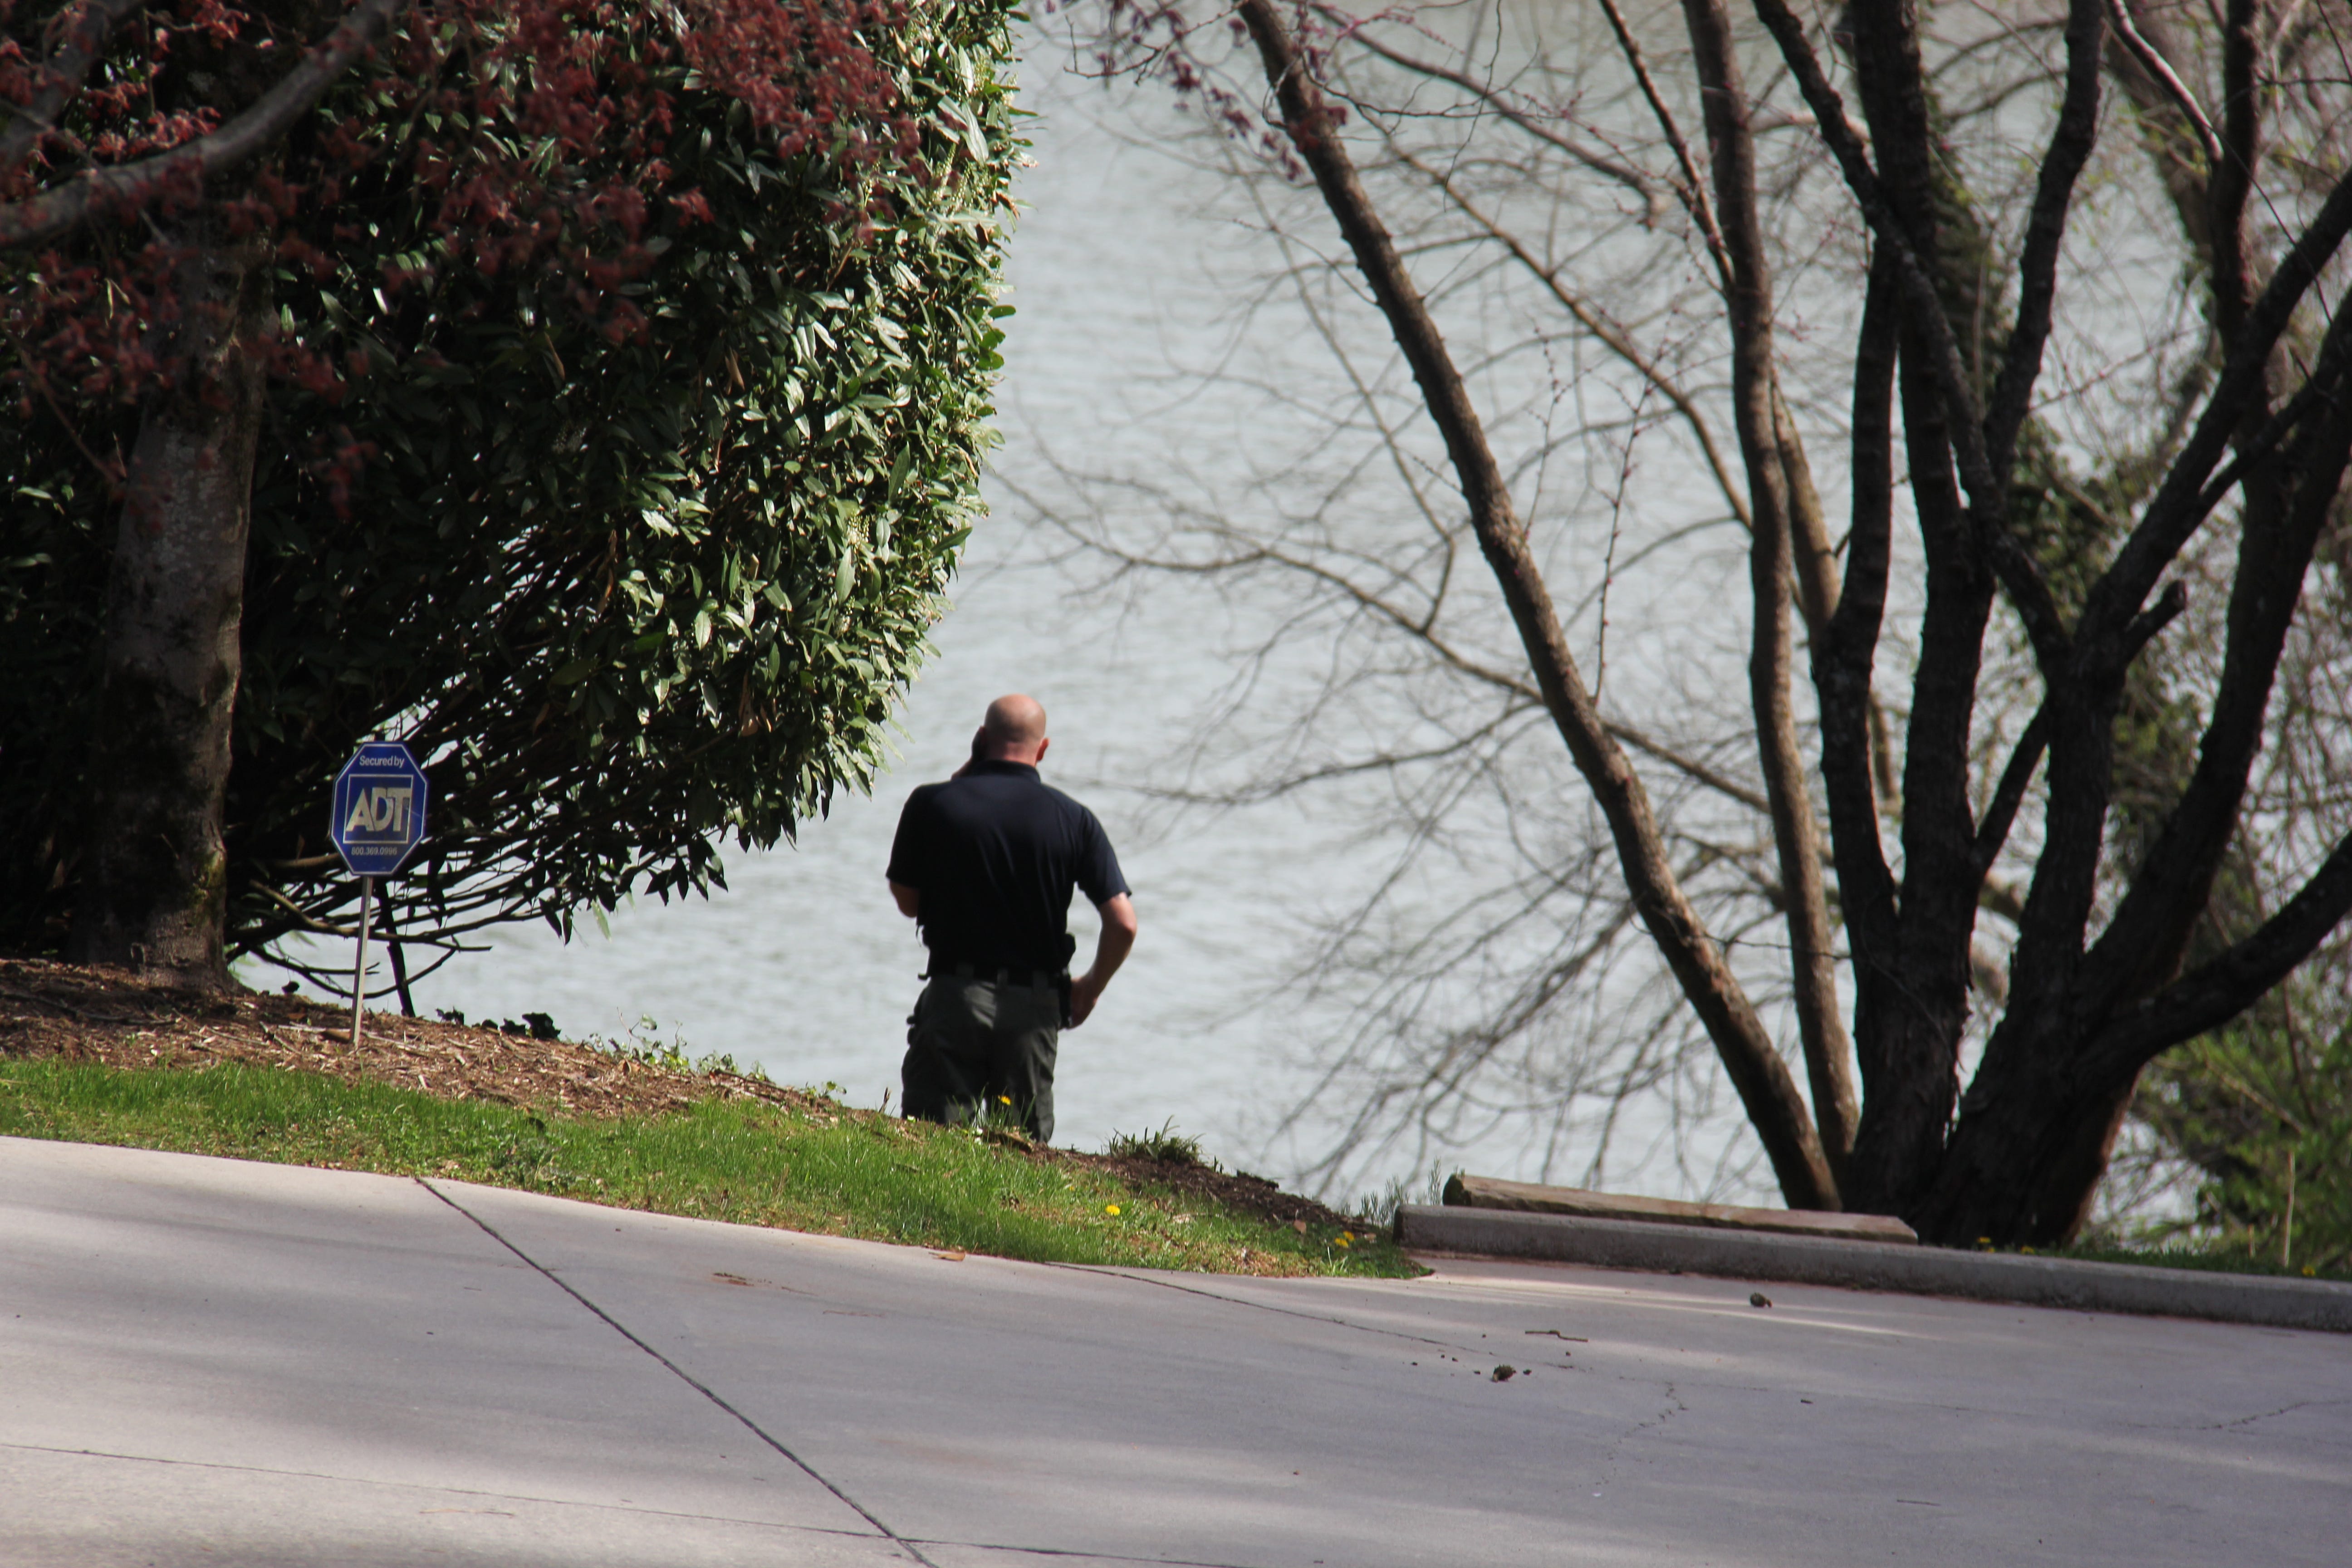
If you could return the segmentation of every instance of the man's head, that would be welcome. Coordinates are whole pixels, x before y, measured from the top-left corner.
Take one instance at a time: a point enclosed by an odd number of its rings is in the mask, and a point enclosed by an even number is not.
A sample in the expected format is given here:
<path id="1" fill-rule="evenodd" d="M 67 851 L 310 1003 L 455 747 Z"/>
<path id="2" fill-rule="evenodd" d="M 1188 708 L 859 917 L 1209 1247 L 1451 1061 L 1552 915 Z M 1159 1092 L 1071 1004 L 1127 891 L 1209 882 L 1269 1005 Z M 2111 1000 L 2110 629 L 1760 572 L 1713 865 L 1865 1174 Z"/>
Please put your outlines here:
<path id="1" fill-rule="evenodd" d="M 1016 693 L 1000 697 L 989 705 L 982 728 L 975 739 L 975 754 L 988 760 L 1006 761 L 1034 765 L 1042 759 L 1049 744 L 1045 710 L 1034 698 Z"/>

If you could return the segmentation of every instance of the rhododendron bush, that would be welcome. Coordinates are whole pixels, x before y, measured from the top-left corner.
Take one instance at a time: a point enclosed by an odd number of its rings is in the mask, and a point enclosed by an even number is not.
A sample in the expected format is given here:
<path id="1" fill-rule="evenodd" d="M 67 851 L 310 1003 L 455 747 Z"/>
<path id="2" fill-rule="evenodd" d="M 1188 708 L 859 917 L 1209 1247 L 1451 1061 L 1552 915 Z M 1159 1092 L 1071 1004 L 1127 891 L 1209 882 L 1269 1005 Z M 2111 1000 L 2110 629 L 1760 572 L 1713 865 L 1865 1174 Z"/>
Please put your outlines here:
<path id="1" fill-rule="evenodd" d="M 0 441 L 8 500 L 0 558 L 0 650 L 18 678 L 0 698 L 0 941 L 217 977 L 223 958 L 264 950 L 307 967 L 296 933 L 342 931 L 353 890 L 323 852 L 325 784 L 357 738 L 406 737 L 436 789 L 433 840 L 391 892 L 395 932 L 443 950 L 478 924 L 709 886 L 721 832 L 764 846 L 871 773 L 892 695 L 910 676 L 976 502 L 1012 137 L 1006 5 L 717 0 L 651 7 L 522 0 L 423 0 L 415 5 L 1 4 L 0 97 L 19 106 L 0 139 L 0 367 L 16 416 Z"/>

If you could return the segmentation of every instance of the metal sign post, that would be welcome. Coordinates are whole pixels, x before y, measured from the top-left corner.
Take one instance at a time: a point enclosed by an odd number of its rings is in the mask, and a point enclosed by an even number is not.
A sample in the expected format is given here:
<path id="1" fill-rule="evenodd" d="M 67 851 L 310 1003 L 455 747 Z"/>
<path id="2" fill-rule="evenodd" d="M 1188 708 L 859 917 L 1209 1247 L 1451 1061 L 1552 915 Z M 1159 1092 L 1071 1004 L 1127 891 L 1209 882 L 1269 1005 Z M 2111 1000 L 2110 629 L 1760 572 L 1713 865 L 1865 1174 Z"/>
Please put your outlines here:
<path id="1" fill-rule="evenodd" d="M 373 878 L 362 875 L 360 879 L 360 907 L 354 972 L 354 991 L 352 1015 L 349 1043 L 354 1049 L 360 1043 L 361 1037 L 368 935 L 371 910 L 370 904 Z"/>
<path id="2" fill-rule="evenodd" d="M 395 874 L 425 837 L 428 787 L 426 778 L 404 744 L 388 742 L 363 742 L 336 780 L 329 838 L 349 871 L 361 880 L 360 917 L 354 969 L 353 1010 L 350 1044 L 356 1048 L 362 1037 L 367 942 L 373 880 Z"/>

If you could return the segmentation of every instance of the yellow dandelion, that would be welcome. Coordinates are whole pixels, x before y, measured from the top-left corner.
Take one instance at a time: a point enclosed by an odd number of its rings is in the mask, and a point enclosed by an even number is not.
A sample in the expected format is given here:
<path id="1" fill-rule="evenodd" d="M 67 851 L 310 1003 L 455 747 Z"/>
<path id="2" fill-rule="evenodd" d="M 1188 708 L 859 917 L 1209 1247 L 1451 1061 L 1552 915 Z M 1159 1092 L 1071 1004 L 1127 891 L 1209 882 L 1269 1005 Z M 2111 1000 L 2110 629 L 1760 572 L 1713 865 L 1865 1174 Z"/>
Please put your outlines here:
<path id="1" fill-rule="evenodd" d="M 1343 1233 L 1338 1238 L 1338 1245 L 1343 1247 L 1349 1247 L 1352 1239 L 1349 1235 Z"/>
<path id="2" fill-rule="evenodd" d="M 1116 1204 L 1106 1205 L 1105 1213 L 1115 1217 L 1119 1215 L 1121 1211 L 1119 1205 Z"/>
<path id="3" fill-rule="evenodd" d="M 1000 1095 L 1000 1103 L 1008 1106 L 1012 1105 L 1012 1101 L 1009 1096 Z"/>

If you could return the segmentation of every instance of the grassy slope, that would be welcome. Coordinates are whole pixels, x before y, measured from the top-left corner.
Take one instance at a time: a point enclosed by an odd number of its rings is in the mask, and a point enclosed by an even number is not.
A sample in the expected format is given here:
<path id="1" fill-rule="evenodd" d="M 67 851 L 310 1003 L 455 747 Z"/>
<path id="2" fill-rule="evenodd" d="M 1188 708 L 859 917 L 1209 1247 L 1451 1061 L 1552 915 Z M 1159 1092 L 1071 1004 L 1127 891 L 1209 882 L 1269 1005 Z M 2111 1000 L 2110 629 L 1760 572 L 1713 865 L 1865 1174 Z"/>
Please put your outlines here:
<path id="1" fill-rule="evenodd" d="M 1361 1230 L 1311 1226 L 1306 1232 L 1083 1165 L 1037 1157 L 973 1133 L 841 1109 L 793 1110 L 764 1103 L 708 1100 L 672 1114 L 598 1120 L 547 1117 L 491 1102 L 442 1099 L 385 1085 L 230 1064 L 198 1070 L 125 1069 L 53 1060 L 0 1062 L 0 1134 L 70 1140 L 395 1174 L 446 1176 L 639 1209 L 1039 1260 L 1275 1274 L 1412 1275 L 1421 1272 L 1383 1238 Z"/>

